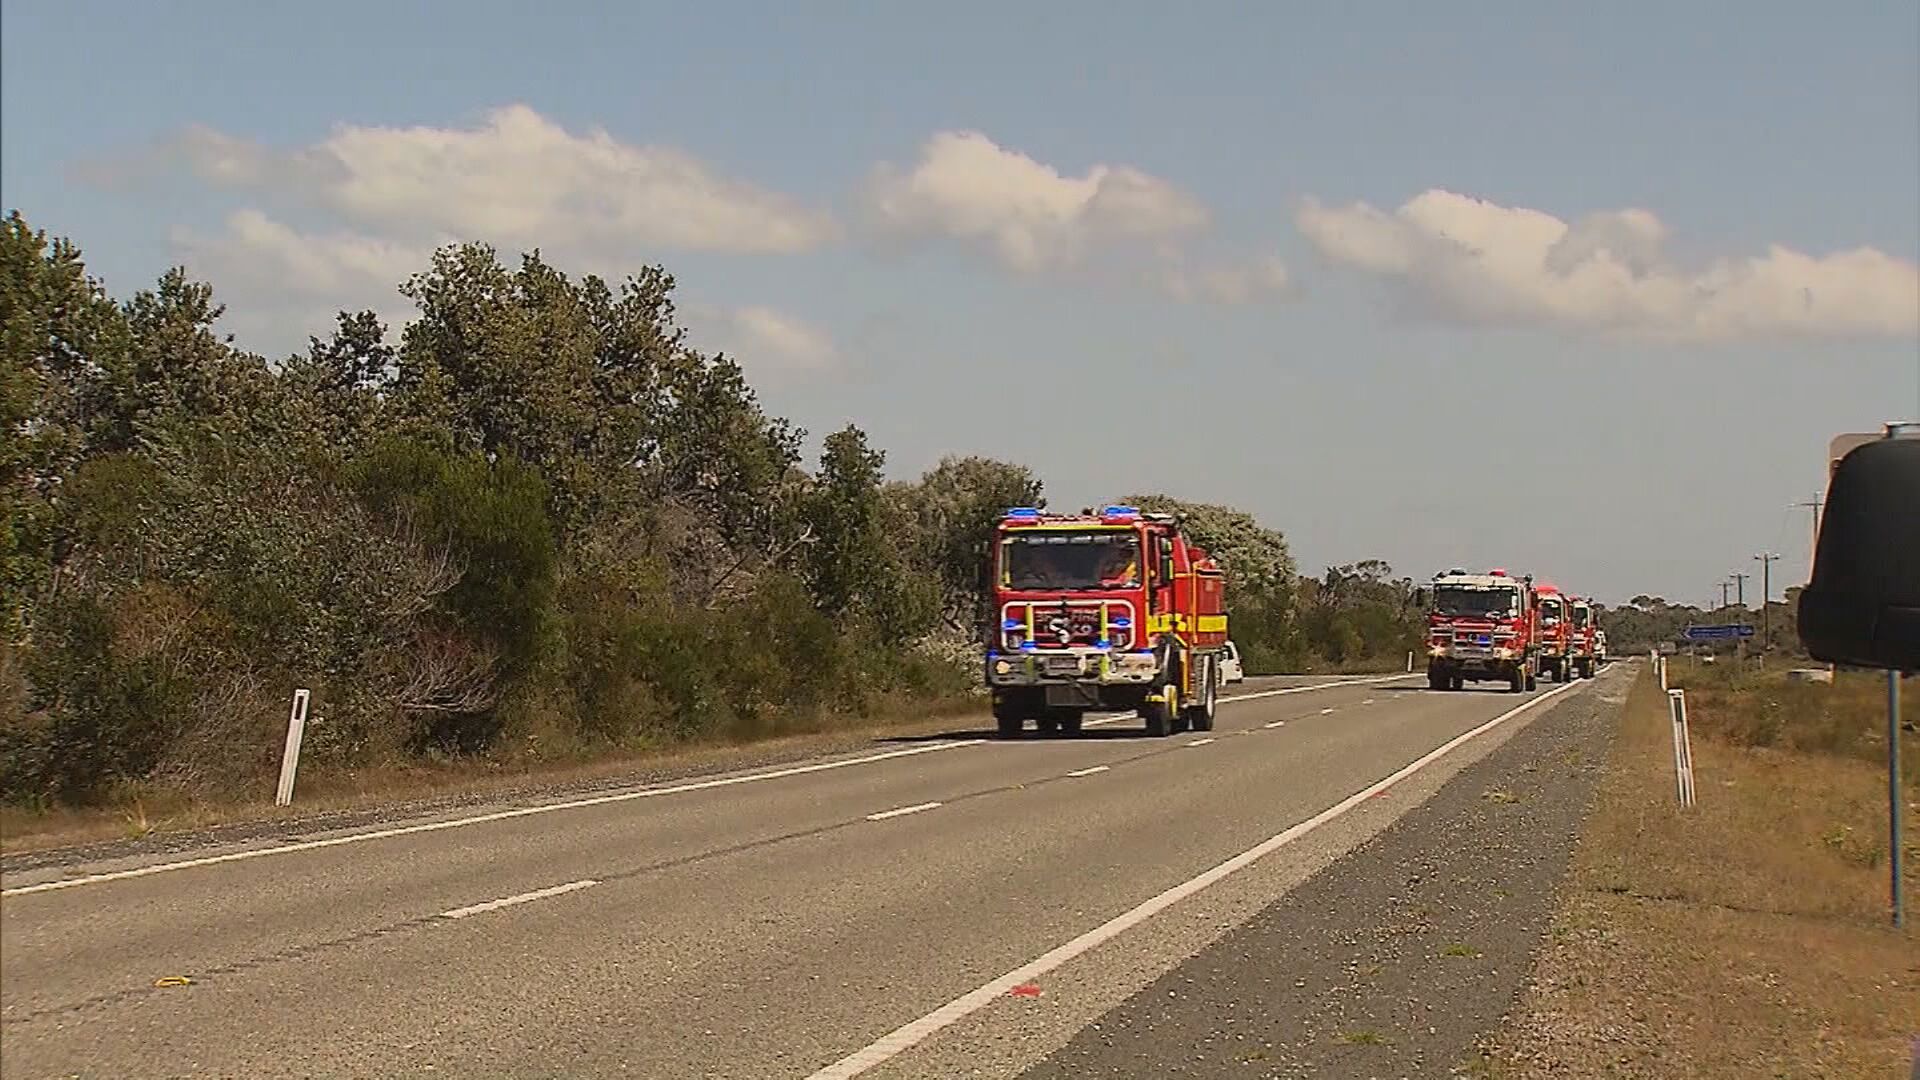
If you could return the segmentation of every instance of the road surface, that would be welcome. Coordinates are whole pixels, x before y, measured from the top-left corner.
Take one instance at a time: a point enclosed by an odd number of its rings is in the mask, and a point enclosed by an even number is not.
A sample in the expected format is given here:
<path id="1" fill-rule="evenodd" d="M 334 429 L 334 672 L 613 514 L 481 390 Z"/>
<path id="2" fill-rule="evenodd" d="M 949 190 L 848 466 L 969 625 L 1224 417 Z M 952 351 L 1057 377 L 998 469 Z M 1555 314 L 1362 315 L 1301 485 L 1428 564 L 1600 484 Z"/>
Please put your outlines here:
<path id="1" fill-rule="evenodd" d="M 307 837 L 30 868 L 6 875 L 0 899 L 0 1071 L 10 1080 L 63 1076 L 443 1076 L 831 1077 L 1277 1074 L 1317 1052 L 1370 1068 L 1368 1055 L 1455 1053 L 1517 989 L 1580 810 L 1579 777 L 1591 771 L 1628 676 L 1616 667 L 1592 681 L 1525 694 L 1426 691 L 1422 679 L 1257 678 L 1234 690 L 1213 733 L 1147 740 L 1130 719 L 1091 727 L 1081 739 L 998 741 L 982 729 L 880 744 L 858 753 L 662 785 L 477 807 Z M 1413 1021 L 1386 1008 L 1363 1031 L 1320 1015 L 1332 1003 L 1315 968 L 1350 967 L 1370 924 L 1398 917 L 1455 934 L 1473 1008 L 1433 1018 L 1434 1046 L 1394 1035 Z M 1403 911 L 1427 887 L 1460 889 L 1470 877 L 1503 901 Z"/>

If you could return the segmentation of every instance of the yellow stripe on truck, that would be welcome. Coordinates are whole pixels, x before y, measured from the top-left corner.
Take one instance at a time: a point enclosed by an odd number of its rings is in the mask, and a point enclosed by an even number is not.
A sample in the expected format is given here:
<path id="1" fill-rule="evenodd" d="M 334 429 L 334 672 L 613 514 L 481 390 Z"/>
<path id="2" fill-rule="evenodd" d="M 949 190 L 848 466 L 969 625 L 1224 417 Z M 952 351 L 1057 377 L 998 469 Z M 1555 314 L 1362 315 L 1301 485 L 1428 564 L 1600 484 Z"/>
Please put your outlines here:
<path id="1" fill-rule="evenodd" d="M 1199 633 L 1223 633 L 1227 631 L 1228 619 L 1226 615 L 1202 615 L 1197 618 L 1197 628 Z"/>

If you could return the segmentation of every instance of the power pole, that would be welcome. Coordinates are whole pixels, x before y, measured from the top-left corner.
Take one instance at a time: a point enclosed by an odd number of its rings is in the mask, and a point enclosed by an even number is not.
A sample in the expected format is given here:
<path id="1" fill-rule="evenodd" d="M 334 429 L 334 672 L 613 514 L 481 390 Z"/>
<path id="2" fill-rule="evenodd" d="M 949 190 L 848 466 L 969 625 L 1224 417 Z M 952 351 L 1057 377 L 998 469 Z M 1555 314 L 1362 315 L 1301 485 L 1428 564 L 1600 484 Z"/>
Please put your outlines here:
<path id="1" fill-rule="evenodd" d="M 1778 560 L 1781 556 L 1768 552 L 1763 552 L 1753 556 L 1754 560 L 1761 561 L 1763 566 L 1762 621 L 1762 648 L 1763 652 L 1770 648 L 1770 566 L 1772 561 Z"/>
<path id="2" fill-rule="evenodd" d="M 1719 587 L 1721 591 L 1721 611 L 1724 612 L 1730 605 L 1730 591 L 1732 584 L 1730 580 L 1719 583 Z"/>
<path id="3" fill-rule="evenodd" d="M 1820 513 L 1823 502 L 1822 495 L 1816 494 L 1812 500 L 1794 504 L 1795 508 L 1810 509 L 1812 513 L 1811 528 L 1811 539 L 1809 551 L 1808 568 L 1809 577 L 1817 549 L 1820 521 Z"/>

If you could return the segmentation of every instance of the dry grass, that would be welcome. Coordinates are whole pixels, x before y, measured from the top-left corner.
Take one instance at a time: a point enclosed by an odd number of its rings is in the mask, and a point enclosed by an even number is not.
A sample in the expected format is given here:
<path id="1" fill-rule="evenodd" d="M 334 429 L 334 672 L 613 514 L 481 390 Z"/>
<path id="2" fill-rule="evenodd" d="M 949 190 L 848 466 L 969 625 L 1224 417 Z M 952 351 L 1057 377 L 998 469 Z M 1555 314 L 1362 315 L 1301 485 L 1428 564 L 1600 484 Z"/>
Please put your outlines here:
<path id="1" fill-rule="evenodd" d="M 1698 805 L 1685 813 L 1675 806 L 1670 734 L 1664 697 L 1645 671 L 1625 707 L 1622 732 L 1573 868 L 1567 900 L 1535 973 L 1536 985 L 1475 1071 L 1496 1077 L 1887 1077 L 1907 1075 L 1920 1031 L 1920 934 L 1888 926 L 1886 780 L 1851 734 L 1884 720 L 1884 701 L 1845 678 L 1827 693 L 1816 709 L 1804 702 L 1786 711 L 1784 725 L 1761 721 L 1780 708 L 1781 676 L 1702 676 L 1690 692 Z M 1909 895 L 1920 880 L 1920 852 L 1911 825 L 1907 831 Z"/>
<path id="2" fill-rule="evenodd" d="M 611 781 L 724 770 L 858 746 L 881 737 L 926 734 L 948 729 L 983 708 L 979 699 L 964 697 L 917 703 L 901 701 L 839 724 L 772 738 L 731 741 L 714 740 L 635 746 L 544 759 L 483 757 L 412 760 L 358 769 L 301 769 L 295 807 L 274 807 L 270 780 L 255 797 L 223 798 L 156 783 L 124 785 L 99 806 L 39 808 L 0 803 L 0 852 L 11 854 L 102 841 L 133 839 L 231 824 L 291 820 L 305 816 L 469 796 L 494 796 Z"/>

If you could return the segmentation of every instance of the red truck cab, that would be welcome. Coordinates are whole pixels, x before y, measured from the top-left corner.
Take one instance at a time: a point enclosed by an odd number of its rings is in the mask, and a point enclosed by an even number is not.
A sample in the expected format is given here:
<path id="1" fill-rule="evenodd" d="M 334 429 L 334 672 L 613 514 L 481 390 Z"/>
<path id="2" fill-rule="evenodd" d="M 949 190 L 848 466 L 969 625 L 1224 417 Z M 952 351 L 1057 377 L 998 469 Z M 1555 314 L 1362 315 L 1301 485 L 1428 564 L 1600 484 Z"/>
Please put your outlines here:
<path id="1" fill-rule="evenodd" d="M 1582 597 L 1569 597 L 1571 620 L 1571 640 L 1570 657 L 1573 670 L 1577 677 L 1585 679 L 1593 677 L 1597 668 L 1599 653 L 1599 632 L 1596 614 L 1593 609 L 1591 599 Z"/>
<path id="2" fill-rule="evenodd" d="M 1573 620 L 1570 598 L 1553 584 L 1541 584 L 1537 590 L 1537 598 L 1540 644 L 1538 655 L 1538 672 L 1556 681 L 1565 682 L 1571 677 L 1573 638 Z"/>

